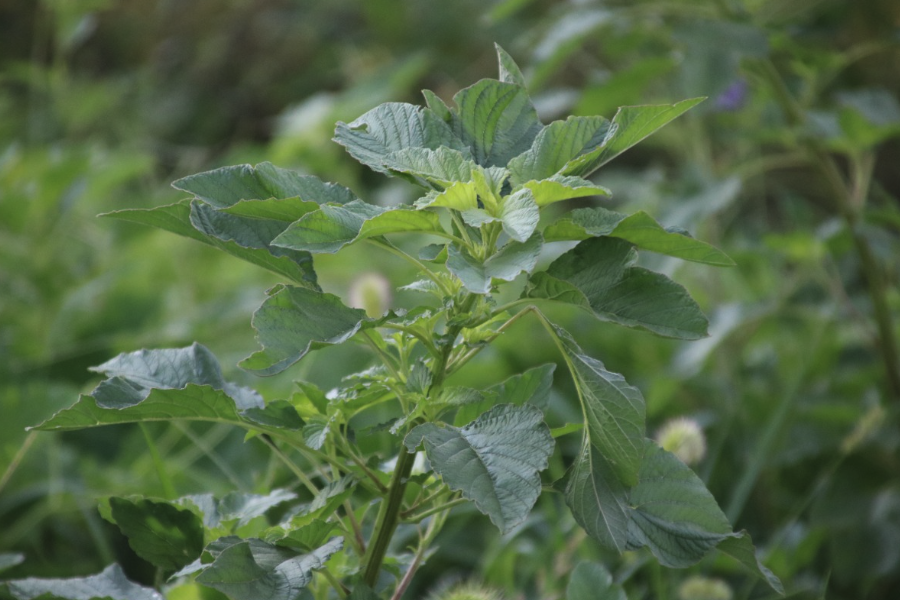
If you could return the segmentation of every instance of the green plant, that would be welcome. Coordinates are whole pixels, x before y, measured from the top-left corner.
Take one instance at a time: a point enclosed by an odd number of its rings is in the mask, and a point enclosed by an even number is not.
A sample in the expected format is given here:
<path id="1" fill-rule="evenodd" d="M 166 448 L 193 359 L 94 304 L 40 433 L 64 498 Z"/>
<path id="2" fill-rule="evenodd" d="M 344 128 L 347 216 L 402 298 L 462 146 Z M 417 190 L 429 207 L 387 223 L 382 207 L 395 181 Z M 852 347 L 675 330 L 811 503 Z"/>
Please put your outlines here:
<path id="1" fill-rule="evenodd" d="M 610 194 L 585 177 L 702 100 L 698 98 L 671 105 L 622 107 L 614 118 L 574 117 L 543 126 L 528 96 L 520 70 L 499 47 L 500 80 L 483 80 L 457 93 L 453 109 L 426 90 L 427 108 L 395 103 L 381 105 L 349 124 L 338 123 L 335 139 L 356 159 L 379 173 L 400 177 L 429 190 L 414 206 L 383 207 L 362 202 L 349 189 L 269 165 L 227 167 L 180 179 L 173 185 L 193 198 L 169 206 L 119 211 L 109 216 L 156 226 L 201 241 L 276 273 L 290 283 L 275 285 L 252 319 L 262 348 L 240 363 L 245 370 L 263 376 L 279 374 L 312 351 L 349 342 L 365 344 L 381 364 L 347 376 L 341 386 L 327 393 L 304 381 L 285 399 L 265 401 L 258 392 L 226 380 L 214 355 L 202 346 L 124 353 L 94 369 L 108 377 L 73 406 L 57 413 L 36 429 L 64 431 L 110 424 L 194 420 L 233 424 L 268 446 L 293 474 L 302 490 L 178 496 L 160 460 L 157 469 L 167 498 L 111 497 L 101 501 L 102 516 L 119 527 L 136 553 L 157 568 L 157 587 L 207 585 L 235 599 L 347 596 L 356 599 L 402 596 L 453 507 L 470 501 L 504 533 L 523 523 L 544 488 L 540 480 L 559 436 L 581 433 L 581 450 L 565 478 L 547 489 L 562 491 L 574 517 L 592 539 L 616 553 L 646 547 L 663 566 L 691 566 L 714 548 L 731 555 L 780 592 L 780 582 L 758 562 L 748 535 L 735 532 L 699 478 L 675 456 L 645 437 L 645 403 L 639 390 L 583 352 L 571 334 L 550 320 L 541 309 L 545 303 L 574 306 L 602 320 L 686 341 L 706 336 L 707 320 L 686 290 L 665 276 L 636 265 L 637 248 L 721 267 L 733 263 L 723 252 L 678 230 L 665 229 L 644 211 L 626 215 L 600 208 L 577 208 L 538 231 L 541 209 L 565 200 Z M 554 372 L 551 365 L 535 367 L 482 391 L 457 384 L 458 373 L 489 344 L 526 316 L 536 320 L 558 349 L 574 380 L 584 421 L 551 431 L 542 413 Z M 363 242 L 414 264 L 423 277 L 405 287 L 428 298 L 420 305 L 371 317 L 319 288 L 311 256 Z M 92 597 L 147 598 L 157 593 L 128 582 L 114 566 L 75 585 L 62 580 L 18 580 L 5 585 L 16 599 L 47 593 L 69 599 L 81 587 Z M 390 552 L 401 522 L 419 532 L 411 555 Z M 579 242 L 541 271 L 535 271 L 545 243 Z M 441 240 L 409 252 L 384 237 L 399 232 Z M 525 277 L 522 292 L 501 302 L 506 284 Z M 421 448 L 431 469 L 414 471 Z M 389 469 L 383 459 L 397 456 Z"/>

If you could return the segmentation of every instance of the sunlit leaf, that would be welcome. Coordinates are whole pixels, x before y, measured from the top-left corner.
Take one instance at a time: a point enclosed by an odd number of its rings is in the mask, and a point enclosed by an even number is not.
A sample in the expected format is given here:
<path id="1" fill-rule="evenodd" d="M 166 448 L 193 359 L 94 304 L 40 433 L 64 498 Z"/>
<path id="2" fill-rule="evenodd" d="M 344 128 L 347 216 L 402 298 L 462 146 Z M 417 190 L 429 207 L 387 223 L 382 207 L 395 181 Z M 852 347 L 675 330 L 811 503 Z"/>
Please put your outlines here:
<path id="1" fill-rule="evenodd" d="M 518 242 L 525 242 L 534 232 L 539 220 L 539 208 L 530 189 L 522 189 L 505 198 L 501 207 L 500 217 L 504 230 L 509 237 Z"/>
<path id="2" fill-rule="evenodd" d="M 537 205 L 541 207 L 560 201 L 591 196 L 610 196 L 611 192 L 606 188 L 592 183 L 579 177 L 555 175 L 549 178 L 538 181 L 529 181 L 524 183 L 523 187 L 531 190 Z"/>
<path id="3" fill-rule="evenodd" d="M 613 128 L 608 120 L 599 116 L 591 117 L 570 117 L 563 121 L 555 121 L 542 129 L 528 149 L 510 161 L 511 182 L 515 186 L 520 186 L 529 181 L 546 179 L 561 173 L 569 161 L 593 151 L 602 146 Z"/>
<path id="4" fill-rule="evenodd" d="M 503 82 L 525 87 L 525 79 L 519 67 L 512 58 L 500 45 L 495 43 L 495 48 L 497 52 L 499 65 L 499 80 Z"/>

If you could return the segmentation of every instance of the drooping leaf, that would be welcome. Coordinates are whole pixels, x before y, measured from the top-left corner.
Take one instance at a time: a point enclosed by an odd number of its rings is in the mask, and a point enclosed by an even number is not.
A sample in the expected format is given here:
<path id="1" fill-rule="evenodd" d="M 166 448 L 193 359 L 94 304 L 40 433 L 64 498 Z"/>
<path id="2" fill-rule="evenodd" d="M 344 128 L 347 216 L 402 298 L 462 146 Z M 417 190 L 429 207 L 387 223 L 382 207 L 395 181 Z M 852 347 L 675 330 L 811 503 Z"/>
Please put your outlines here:
<path id="1" fill-rule="evenodd" d="M 355 201 L 343 206 L 324 206 L 319 210 L 307 214 L 287 228 L 283 233 L 273 240 L 273 246 L 317 253 L 334 253 L 350 243 L 380 235 L 402 232 L 414 232 L 444 234 L 437 214 L 409 209 L 405 207 L 384 208 L 359 201 Z"/>
<path id="2" fill-rule="evenodd" d="M 448 270 L 459 278 L 463 285 L 471 292 L 481 294 L 490 293 L 492 277 L 512 282 L 521 272 L 530 272 L 536 264 L 543 242 L 539 233 L 534 233 L 525 243 L 513 242 L 509 243 L 493 256 L 483 263 L 474 258 L 464 249 L 459 249 L 454 246 L 448 246 L 448 258 L 446 264 Z"/>
<path id="3" fill-rule="evenodd" d="M 9 593 L 17 600 L 31 600 L 39 598 L 43 600 L 59 599 L 70 600 L 164 600 L 163 595 L 150 588 L 143 587 L 128 580 L 119 565 L 112 564 L 98 574 L 86 577 L 59 579 L 48 579 L 30 578 L 3 582 L 0 586 L 5 586 Z"/>
<path id="4" fill-rule="evenodd" d="M 518 85 L 485 79 L 459 92 L 453 97 L 458 109 L 453 113 L 453 131 L 470 149 L 475 161 L 482 166 L 506 166 L 509 160 L 527 150 L 542 127 L 536 112 L 525 89 Z"/>
<path id="5" fill-rule="evenodd" d="M 204 541 L 203 525 L 195 514 L 188 510 L 180 509 L 167 502 L 159 502 L 147 499 L 132 500 L 127 498 L 113 497 L 109 499 L 111 518 L 128 540 L 130 546 L 138 556 L 165 571 L 176 571 L 199 557 L 203 549 Z"/>
<path id="6" fill-rule="evenodd" d="M 272 375 L 282 371 L 299 360 L 310 351 L 327 345 L 340 344 L 354 335 L 367 319 L 365 311 L 346 307 L 337 296 L 292 286 L 279 286 L 254 314 L 252 323 L 257 332 L 257 338 L 263 348 L 241 362 L 242 368 L 260 375 Z"/>
<path id="7" fill-rule="evenodd" d="M 262 535 L 265 542 L 284 547 L 293 548 L 303 551 L 309 551 L 320 547 L 337 527 L 336 523 L 316 519 L 305 525 L 296 528 L 286 527 L 273 527 L 266 530 Z"/>
<path id="8" fill-rule="evenodd" d="M 512 58 L 500 45 L 495 43 L 495 48 L 498 56 L 499 68 L 499 80 L 503 82 L 517 85 L 522 87 L 526 87 L 524 77 L 519 67 Z"/>
<path id="9" fill-rule="evenodd" d="M 612 576 L 606 568 L 599 564 L 583 562 L 578 564 L 572 572 L 566 591 L 566 600 L 628 600 L 621 586 L 613 582 Z"/>
<path id="10" fill-rule="evenodd" d="M 424 442 L 426 453 L 434 469 L 452 489 L 460 491 L 476 505 L 504 533 L 524 521 L 541 492 L 540 471 L 546 468 L 554 447 L 554 442 L 543 419 L 543 413 L 534 406 L 498 405 L 462 429 L 428 423 L 415 427 L 403 441 L 411 453 Z"/>
<path id="11" fill-rule="evenodd" d="M 505 232 L 512 239 L 519 242 L 525 242 L 534 232 L 539 221 L 539 208 L 531 191 L 526 188 L 514 193 L 504 199 L 501 208 L 500 218 Z"/>
<path id="12" fill-rule="evenodd" d="M 343 548 L 343 538 L 332 538 L 328 543 L 307 554 L 296 555 L 293 550 L 272 545 L 257 539 L 243 540 L 224 549 L 203 571 L 196 579 L 198 583 L 217 589 L 235 600 L 257 600 L 262 597 L 271 600 L 295 600 L 303 589 L 312 581 L 314 571 L 322 568 L 330 557 Z"/>
<path id="13" fill-rule="evenodd" d="M 331 183 L 327 183 L 314 176 L 303 175 L 297 172 L 276 167 L 270 163 L 264 162 L 255 166 L 241 165 L 221 168 L 189 176 L 175 181 L 171 186 L 194 195 L 198 199 L 217 208 L 229 207 L 243 200 L 253 200 L 299 198 L 306 202 L 343 204 L 356 198 L 346 187 Z"/>
<path id="14" fill-rule="evenodd" d="M 126 221 L 154 226 L 209 245 L 224 251 L 231 255 L 286 277 L 295 283 L 316 289 L 316 275 L 313 269 L 312 257 L 307 253 L 295 253 L 288 255 L 276 255 L 266 249 L 244 247 L 232 241 L 221 239 L 212 235 L 206 235 L 195 229 L 191 222 L 191 202 L 183 201 L 176 204 L 149 209 L 129 209 L 106 213 L 100 216 L 115 218 Z"/>
<path id="15" fill-rule="evenodd" d="M 608 467 L 626 487 L 634 485 L 637 481 L 644 448 L 645 403 L 640 391 L 627 383 L 621 375 L 606 370 L 601 362 L 586 355 L 565 329 L 552 325 L 556 336 L 559 341 L 572 374 L 586 420 L 586 433 L 591 444 L 598 450 Z M 599 471 L 605 477 L 606 465 L 599 464 L 591 454 L 589 464 L 582 466 L 583 475 L 592 477 Z M 584 463 L 586 457 L 582 456 L 579 460 Z"/>
<path id="16" fill-rule="evenodd" d="M 109 376 L 88 395 L 82 395 L 74 406 L 59 411 L 47 420 L 34 428 L 40 430 L 71 430 L 104 425 L 137 422 L 177 420 L 199 420 L 229 423 L 264 431 L 278 431 L 283 428 L 296 428 L 298 416 L 279 421 L 277 412 L 271 414 L 257 393 L 224 380 L 215 357 L 203 346 L 196 344 L 182 349 L 146 350 L 123 354 L 94 369 Z"/>
<path id="17" fill-rule="evenodd" d="M 551 299 L 572 303 L 583 308 L 588 303 L 593 314 L 598 318 L 630 327 L 642 328 L 663 336 L 685 339 L 698 339 L 707 335 L 708 321 L 684 288 L 663 275 L 634 266 L 638 254 L 630 243 L 615 238 L 603 237 L 585 240 L 553 262 L 544 275 L 532 278 L 524 293 L 526 297 Z M 580 291 L 584 298 L 579 297 L 575 290 Z"/>
<path id="18" fill-rule="evenodd" d="M 546 241 L 579 241 L 593 237 L 608 236 L 623 239 L 643 249 L 691 261 L 720 266 L 732 266 L 736 264 L 725 254 L 711 245 L 681 233 L 666 230 L 643 210 L 630 215 L 626 215 L 601 208 L 585 208 L 574 210 L 544 230 L 543 234 Z"/>
<path id="19" fill-rule="evenodd" d="M 620 480 L 602 453 L 595 448 L 586 436 L 582 450 L 571 471 L 565 492 L 566 502 L 577 522 L 591 538 L 608 548 L 621 552 L 625 550 L 628 539 L 629 508 L 628 503 L 628 489 Z"/>
<path id="20" fill-rule="evenodd" d="M 606 188 L 592 183 L 579 177 L 555 175 L 549 178 L 538 181 L 528 181 L 523 184 L 523 188 L 531 190 L 536 203 L 540 207 L 553 203 L 566 200 L 591 196 L 610 196 L 611 192 Z"/>
<path id="21" fill-rule="evenodd" d="M 278 505 L 296 498 L 296 493 L 281 489 L 276 489 L 266 494 L 258 494 L 239 492 L 230 492 L 218 500 L 211 493 L 191 495 L 180 498 L 178 502 L 183 505 L 192 505 L 198 509 L 203 518 L 203 526 L 209 529 L 215 529 L 228 524 L 233 524 L 237 527 L 243 526 L 255 518 L 263 515 L 270 509 Z"/>
<path id="22" fill-rule="evenodd" d="M 784 593 L 779 579 L 757 561 L 750 537 L 744 532 L 733 534 L 730 524 L 714 498 L 694 472 L 673 454 L 660 448 L 652 440 L 647 440 L 638 484 L 631 490 L 630 500 L 632 508 L 629 530 L 629 547 L 633 549 L 646 545 L 662 565 L 678 568 L 687 567 L 699 561 L 708 551 L 717 546 L 737 559 L 753 573 L 763 579 L 779 593 Z"/>
<path id="23" fill-rule="evenodd" d="M 454 135 L 449 125 L 431 110 L 404 103 L 385 103 L 371 110 L 348 124 L 341 122 L 336 125 L 334 141 L 344 146 L 355 159 L 378 172 L 389 173 L 389 168 L 384 164 L 387 156 L 393 152 L 407 148 L 421 148 L 438 149 L 442 146 L 468 153 L 467 148 Z"/>
<path id="24" fill-rule="evenodd" d="M 621 106 L 612 120 L 610 133 L 601 145 L 594 149 L 583 153 L 567 162 L 559 172 L 564 175 L 572 175 L 586 177 L 605 164 L 704 100 L 706 98 L 693 98 L 670 105 Z"/>
<path id="25" fill-rule="evenodd" d="M 530 148 L 510 161 L 511 182 L 515 186 L 520 186 L 529 181 L 540 181 L 561 173 L 569 161 L 587 153 L 592 152 L 603 145 L 615 127 L 611 125 L 610 121 L 599 116 L 589 117 L 570 117 L 563 121 L 555 121 L 543 128 L 534 140 Z"/>
<path id="26" fill-rule="evenodd" d="M 454 418 L 454 425 L 459 427 L 469 423 L 496 404 L 506 404 L 521 405 L 529 403 L 542 408 L 546 406 L 553 380 L 553 374 L 557 365 L 551 363 L 530 369 L 523 373 L 515 375 L 485 390 L 481 401 L 460 406 Z"/>

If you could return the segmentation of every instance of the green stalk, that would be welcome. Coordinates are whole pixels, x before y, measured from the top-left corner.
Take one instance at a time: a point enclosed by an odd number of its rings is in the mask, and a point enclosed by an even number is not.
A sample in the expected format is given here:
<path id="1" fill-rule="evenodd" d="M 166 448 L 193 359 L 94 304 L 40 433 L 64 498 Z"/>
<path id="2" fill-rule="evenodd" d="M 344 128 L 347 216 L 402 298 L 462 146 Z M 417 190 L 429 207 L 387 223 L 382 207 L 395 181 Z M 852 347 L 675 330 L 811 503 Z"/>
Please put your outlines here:
<path id="1" fill-rule="evenodd" d="M 415 458 L 415 453 L 409 453 L 401 446 L 386 498 L 380 507 L 372 537 L 363 561 L 365 565 L 364 582 L 371 587 L 375 585 L 390 543 L 398 524 L 403 498 Z M 433 397 L 440 391 L 447 373 L 447 364 L 453 345 L 453 341 L 463 328 L 456 325 L 447 331 L 448 342 L 443 348 L 432 369 L 432 383 L 428 391 L 428 396 Z M 465 314 L 476 300 L 476 294 L 468 294 L 462 302 L 458 312 Z"/>

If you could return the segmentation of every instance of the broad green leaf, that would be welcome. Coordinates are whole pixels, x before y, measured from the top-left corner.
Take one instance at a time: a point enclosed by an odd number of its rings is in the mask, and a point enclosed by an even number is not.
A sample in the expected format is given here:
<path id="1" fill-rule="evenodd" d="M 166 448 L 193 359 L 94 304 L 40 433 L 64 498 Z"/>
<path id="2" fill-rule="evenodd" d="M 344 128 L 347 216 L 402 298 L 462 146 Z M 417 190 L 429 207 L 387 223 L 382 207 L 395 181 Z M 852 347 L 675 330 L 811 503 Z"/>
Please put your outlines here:
<path id="1" fill-rule="evenodd" d="M 231 241 L 227 241 L 211 235 L 206 235 L 195 229 L 191 222 L 191 202 L 183 201 L 176 204 L 149 209 L 131 209 L 112 212 L 101 215 L 126 221 L 154 226 L 209 245 L 224 251 L 231 255 L 286 277 L 295 283 L 317 289 L 315 274 L 311 255 L 294 253 L 289 256 L 276 256 L 266 249 L 248 248 Z"/>
<path id="2" fill-rule="evenodd" d="M 343 204 L 356 198 L 352 192 L 343 186 L 325 182 L 314 176 L 303 175 L 297 172 L 276 167 L 265 161 L 254 167 L 246 164 L 221 168 L 189 176 L 175 181 L 171 186 L 194 195 L 198 199 L 217 208 L 229 207 L 243 200 L 253 200 L 299 198 L 306 202 Z"/>
<path id="3" fill-rule="evenodd" d="M 471 292 L 481 294 L 490 293 L 492 277 L 512 282 L 521 272 L 530 272 L 535 266 L 543 244 L 542 239 L 539 233 L 534 233 L 525 243 L 510 242 L 496 254 L 483 263 L 474 258 L 464 249 L 458 249 L 454 246 L 448 246 L 448 258 L 446 264 L 448 270 L 459 278 L 463 285 Z"/>
<path id="4" fill-rule="evenodd" d="M 503 199 L 500 215 L 504 231 L 512 239 L 519 242 L 524 242 L 529 239 L 534 232 L 539 221 L 539 208 L 530 189 L 522 189 Z"/>
<path id="5" fill-rule="evenodd" d="M 410 176 L 426 187 L 437 187 L 443 190 L 455 183 L 472 181 L 472 172 L 479 167 L 468 157 L 461 152 L 451 148 L 441 147 L 435 150 L 428 148 L 406 148 L 393 152 L 385 157 L 383 163 L 390 171 Z"/>
<path id="6" fill-rule="evenodd" d="M 520 69 L 513 59 L 505 50 L 495 43 L 495 48 L 498 56 L 499 68 L 499 80 L 503 82 L 517 85 L 526 88 L 525 79 Z"/>
<path id="7" fill-rule="evenodd" d="M 486 210 L 475 208 L 473 209 L 469 209 L 461 212 L 461 216 L 464 222 L 471 227 L 478 228 L 485 223 L 498 222 L 500 219 L 489 214 Z"/>
<path id="8" fill-rule="evenodd" d="M 586 177 L 605 164 L 704 100 L 706 98 L 693 98 L 670 105 L 652 105 L 620 107 L 611 123 L 611 130 L 602 144 L 595 149 L 586 152 L 568 161 L 559 173 L 565 175 L 572 175 Z"/>
<path id="9" fill-rule="evenodd" d="M 11 568 L 20 564 L 25 561 L 25 556 L 20 553 L 0 553 L 0 572 Z"/>
<path id="10" fill-rule="evenodd" d="M 505 184 L 509 176 L 509 171 L 503 167 L 496 166 L 487 168 L 481 167 L 473 170 L 472 176 L 476 191 L 484 207 L 493 215 L 498 214 Z"/>
<path id="11" fill-rule="evenodd" d="M 355 201 L 343 206 L 324 206 L 319 210 L 309 213 L 288 227 L 283 233 L 273 240 L 273 246 L 320 253 L 334 253 L 346 245 L 363 239 L 392 233 L 411 232 L 445 234 L 437 214 L 413 210 L 406 207 L 384 208 L 359 201 Z"/>
<path id="12" fill-rule="evenodd" d="M 191 205 L 191 224 L 202 234 L 214 237 L 226 242 L 233 242 L 244 248 L 266 250 L 275 256 L 286 256 L 298 264 L 302 264 L 309 260 L 309 253 L 271 246 L 271 242 L 288 227 L 285 222 L 277 220 L 241 217 L 217 210 L 209 205 L 195 200 Z"/>
<path id="13" fill-rule="evenodd" d="M 498 405 L 467 426 L 459 428 L 428 423 L 415 427 L 407 436 L 404 442 L 411 453 L 424 441 L 425 450 L 433 468 L 452 489 L 460 491 L 476 505 L 504 533 L 524 521 L 541 492 L 540 471 L 546 468 L 554 447 L 554 442 L 543 419 L 543 413 L 534 406 Z"/>
<path id="14" fill-rule="evenodd" d="M 710 550 L 716 547 L 734 557 L 752 572 L 763 579 L 777 592 L 784 593 L 779 579 L 757 561 L 752 543 L 746 532 L 733 533 L 730 524 L 714 498 L 694 472 L 673 454 L 660 448 L 650 440 L 645 440 L 646 447 L 638 483 L 631 491 L 630 499 L 632 510 L 629 526 L 629 546 L 631 550 L 646 545 L 662 565 L 683 569 L 697 562 Z"/>
<path id="15" fill-rule="evenodd" d="M 589 304 L 591 311 L 597 318 L 630 327 L 642 328 L 662 336 L 684 339 L 697 339 L 707 336 L 708 321 L 684 288 L 663 275 L 633 265 L 637 258 L 637 253 L 631 244 L 622 240 L 606 237 L 585 240 L 553 262 L 543 276 L 532 278 L 524 293 L 526 297 L 551 299 L 569 302 L 581 307 Z M 584 295 L 581 299 L 572 288 L 576 289 Z"/>
<path id="16" fill-rule="evenodd" d="M 319 209 L 322 204 L 303 200 L 299 198 L 270 198 L 255 200 L 243 200 L 229 207 L 217 210 L 230 215 L 254 219 L 264 219 L 280 221 L 288 224 L 300 219 L 303 215 Z M 330 203 L 334 204 L 345 204 L 343 203 Z M 354 200 L 350 199 L 347 203 Z"/>
<path id="17" fill-rule="evenodd" d="M 766 581 L 769 586 L 779 594 L 784 595 L 784 588 L 779 578 L 761 563 L 758 558 L 750 536 L 745 530 L 731 535 L 718 544 L 717 549 L 722 552 L 734 558 L 756 576 Z"/>
<path id="18" fill-rule="evenodd" d="M 452 118 L 452 114 L 449 108 L 435 93 L 430 90 L 424 89 L 422 93 L 425 99 L 427 107 L 445 122 L 449 122 Z"/>
<path id="19" fill-rule="evenodd" d="M 314 550 L 323 544 L 333 530 L 337 528 L 337 523 L 328 522 L 321 520 L 314 520 L 309 523 L 298 528 L 273 527 L 266 530 L 262 536 L 265 542 L 284 547 L 295 548 L 304 551 Z"/>
<path id="20" fill-rule="evenodd" d="M 598 450 L 616 478 L 627 486 L 632 486 L 637 482 L 644 446 L 645 403 L 640 391 L 627 383 L 621 375 L 606 370 L 603 363 L 586 355 L 565 329 L 552 325 L 572 374 L 586 423 L 586 432 L 591 444 Z M 589 464 L 581 468 L 586 477 L 596 469 Z M 597 462 L 592 455 L 587 457 L 593 465 Z M 579 461 L 586 461 L 583 455 Z"/>
<path id="21" fill-rule="evenodd" d="M 543 234 L 546 241 L 579 241 L 593 237 L 609 236 L 623 239 L 641 248 L 654 252 L 671 256 L 685 260 L 719 266 L 734 266 L 734 262 L 725 254 L 711 245 L 678 232 L 668 231 L 644 211 L 639 211 L 629 216 L 600 208 L 575 209 L 555 223 L 545 228 Z"/>
<path id="22" fill-rule="evenodd" d="M 590 443 L 586 437 L 579 457 L 572 468 L 565 491 L 566 502 L 576 520 L 589 536 L 606 547 L 621 552 L 625 550 L 628 539 L 629 508 L 628 503 L 628 489 L 619 479 L 616 473 L 600 451 Z"/>
<path id="23" fill-rule="evenodd" d="M 169 572 L 178 570 L 198 558 L 203 550 L 204 538 L 203 526 L 197 516 L 189 510 L 180 509 L 167 502 L 158 502 L 147 499 L 133 500 L 113 496 L 109 501 L 111 518 L 128 540 L 130 546 L 137 555 L 159 568 Z"/>
<path id="24" fill-rule="evenodd" d="M 278 505 L 296 498 L 296 493 L 281 489 L 276 489 L 266 494 L 258 494 L 238 492 L 231 492 L 217 500 L 211 493 L 191 495 L 180 498 L 177 502 L 183 505 L 190 504 L 197 508 L 203 518 L 203 526 L 210 530 L 232 524 L 237 527 L 243 526 L 255 518 L 263 515 L 270 509 Z"/>
<path id="25" fill-rule="evenodd" d="M 612 576 L 606 568 L 599 564 L 583 562 L 578 564 L 572 572 L 566 591 L 566 600 L 628 600 L 621 586 L 614 583 Z"/>
<path id="26" fill-rule="evenodd" d="M 449 208 L 463 212 L 476 209 L 478 205 L 477 190 L 475 182 L 458 182 L 452 184 L 445 190 L 440 192 L 433 190 L 426 195 L 415 202 L 415 208 L 420 209 L 432 207 L 440 207 Z"/>
<path id="27" fill-rule="evenodd" d="M 292 550 L 271 545 L 257 539 L 243 540 L 224 549 L 215 559 L 196 579 L 198 583 L 219 590 L 235 600 L 256 600 L 263 598 L 270 600 L 293 600 L 299 597 L 300 591 L 312 581 L 314 571 L 322 568 L 330 557 L 343 548 L 343 538 L 332 538 L 328 543 L 307 554 L 296 555 Z"/>
<path id="28" fill-rule="evenodd" d="M 9 581 L 1 583 L 16 600 L 51 599 L 78 600 L 164 600 L 163 596 L 151 588 L 141 586 L 128 580 L 119 565 L 112 564 L 98 574 L 86 577 L 59 579 L 47 579 L 31 578 Z"/>
<path id="29" fill-rule="evenodd" d="M 535 110 L 525 89 L 518 85 L 485 79 L 458 92 L 454 97 L 457 108 L 453 115 L 453 128 L 455 135 L 469 147 L 476 162 L 483 166 L 506 166 L 510 159 L 529 149 L 535 137 L 542 127 Z"/>
<path id="30" fill-rule="evenodd" d="M 302 429 L 303 438 L 306 445 L 315 450 L 320 450 L 325 443 L 330 433 L 331 420 L 321 417 L 311 419 Z"/>
<path id="31" fill-rule="evenodd" d="M 454 425 L 459 427 L 469 423 L 496 404 L 506 404 L 521 405 L 529 403 L 542 408 L 546 406 L 552 385 L 556 365 L 551 363 L 530 369 L 523 373 L 512 376 L 502 382 L 484 390 L 482 401 L 461 405 L 454 418 Z"/>
<path id="32" fill-rule="evenodd" d="M 523 184 L 524 188 L 531 190 L 536 203 L 540 207 L 553 203 L 566 200 L 591 196 L 610 196 L 611 192 L 606 188 L 592 183 L 579 177 L 555 175 L 549 178 L 538 181 L 528 181 Z"/>
<path id="33" fill-rule="evenodd" d="M 242 368 L 260 375 L 273 375 L 282 371 L 299 360 L 309 352 L 327 345 L 340 344 L 354 335 L 367 319 L 365 311 L 346 307 L 337 296 L 297 287 L 278 286 L 254 314 L 252 323 L 257 332 L 257 338 L 263 348 L 241 362 Z"/>
<path id="34" fill-rule="evenodd" d="M 530 181 L 544 180 L 562 172 L 568 162 L 586 153 L 594 151 L 603 145 L 614 128 L 608 120 L 600 116 L 580 117 L 572 116 L 563 121 L 555 121 L 543 128 L 534 140 L 530 148 L 510 161 L 509 166 L 513 186 L 518 187 Z"/>
<path id="35" fill-rule="evenodd" d="M 467 148 L 454 135 L 449 125 L 431 110 L 404 103 L 385 103 L 369 111 L 349 124 L 338 122 L 335 131 L 334 141 L 345 147 L 354 158 L 377 172 L 389 173 L 389 168 L 384 164 L 387 156 L 396 151 L 408 148 L 424 148 L 435 149 L 446 147 L 468 153 Z"/>
<path id="36" fill-rule="evenodd" d="M 88 395 L 82 395 L 72 407 L 60 411 L 33 429 L 42 430 L 71 430 L 104 425 L 135 422 L 177 420 L 199 420 L 230 423 L 253 429 L 277 432 L 284 428 L 296 428 L 299 417 L 278 421 L 279 412 L 270 413 L 257 393 L 224 380 L 216 360 L 205 347 L 196 344 L 182 349 L 146 350 L 123 354 L 94 369 L 109 376 Z"/>

